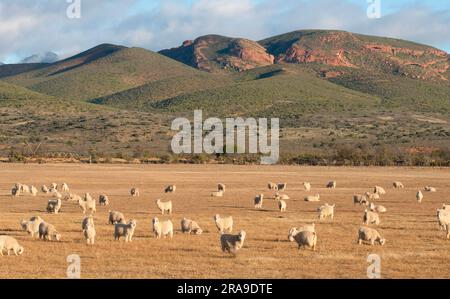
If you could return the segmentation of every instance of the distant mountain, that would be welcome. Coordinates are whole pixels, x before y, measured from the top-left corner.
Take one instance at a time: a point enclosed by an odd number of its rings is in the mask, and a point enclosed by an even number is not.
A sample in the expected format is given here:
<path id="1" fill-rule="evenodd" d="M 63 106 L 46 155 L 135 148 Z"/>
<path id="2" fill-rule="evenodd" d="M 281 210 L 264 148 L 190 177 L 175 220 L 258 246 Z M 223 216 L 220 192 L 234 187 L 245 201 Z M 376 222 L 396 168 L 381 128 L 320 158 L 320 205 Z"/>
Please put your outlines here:
<path id="1" fill-rule="evenodd" d="M 0 65 L 0 79 L 3 78 L 16 75 L 34 70 L 48 66 L 48 64 L 44 63 L 28 63 L 24 64 L 6 64 Z"/>
<path id="2" fill-rule="evenodd" d="M 5 63 L 0 62 L 0 65 L 3 65 Z"/>
<path id="3" fill-rule="evenodd" d="M 32 63 L 53 63 L 59 60 L 59 59 L 58 55 L 53 52 L 49 52 L 51 51 L 43 53 L 37 54 L 35 54 L 24 59 L 20 62 L 21 64 Z"/>
<path id="4" fill-rule="evenodd" d="M 39 69 L 4 79 L 11 83 L 25 87 L 38 92 L 62 98 L 67 98 L 81 100 L 88 100 L 108 95 L 152 82 L 177 77 L 183 77 L 187 79 L 202 72 L 159 54 L 140 48 L 130 48 L 108 44 L 103 44 L 71 57 Z"/>
<path id="5" fill-rule="evenodd" d="M 274 63 L 274 57 L 268 53 L 263 47 L 256 42 L 247 39 L 226 37 L 217 35 L 208 35 L 197 38 L 195 41 L 185 41 L 181 47 L 159 51 L 164 55 L 204 71 L 215 72 L 220 70 L 243 71 L 258 67 L 270 65 Z"/>

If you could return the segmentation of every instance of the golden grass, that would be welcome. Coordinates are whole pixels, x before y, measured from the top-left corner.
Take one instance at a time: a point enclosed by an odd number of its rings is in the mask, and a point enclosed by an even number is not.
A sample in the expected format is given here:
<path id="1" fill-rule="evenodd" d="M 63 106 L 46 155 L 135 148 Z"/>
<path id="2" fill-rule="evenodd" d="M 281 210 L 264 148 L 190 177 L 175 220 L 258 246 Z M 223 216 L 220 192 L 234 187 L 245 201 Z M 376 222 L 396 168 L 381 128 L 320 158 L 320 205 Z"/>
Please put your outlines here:
<path id="1" fill-rule="evenodd" d="M 124 166 L 64 164 L 44 165 L 2 164 L 0 168 L 0 234 L 13 235 L 25 249 L 23 256 L 1 257 L 0 278 L 65 278 L 68 264 L 66 259 L 69 254 L 80 254 L 82 278 L 366 278 L 367 256 L 374 252 L 382 257 L 382 278 L 450 278 L 450 240 L 445 239 L 445 232 L 439 231 L 436 221 L 436 210 L 445 202 L 449 203 L 450 169 L 384 168 L 316 168 L 285 166 L 253 166 L 181 165 L 159 166 L 128 165 Z M 11 198 L 8 191 L 15 182 L 34 185 L 39 188 L 44 183 L 48 185 L 52 182 L 67 182 L 73 192 L 81 195 L 88 191 L 97 198 L 100 193 L 108 193 L 111 203 L 109 207 L 98 207 L 95 216 L 97 235 L 95 246 L 87 246 L 81 232 L 82 212 L 76 204 L 63 202 L 61 215 L 51 215 L 44 212 L 49 196 Z M 358 230 L 362 222 L 363 208 L 352 204 L 352 195 L 370 190 L 375 184 L 386 187 L 387 195 L 377 202 L 387 207 L 388 212 L 382 215 L 379 230 L 388 241 L 385 247 L 358 246 L 356 242 Z M 248 233 L 245 245 L 235 258 L 222 254 L 219 244 L 219 235 L 211 217 L 216 213 L 234 216 L 236 230 L 244 229 Z M 62 242 L 46 242 L 32 239 L 19 228 L 19 220 L 38 214 L 53 225 L 63 234 Z M 288 228 L 312 222 L 317 222 L 318 251 L 299 251 L 295 244 L 287 241 Z M 254 195 L 261 193 L 271 196 L 266 187 L 267 181 L 288 182 L 288 213 L 278 213 L 276 202 L 269 199 L 264 201 L 264 210 L 256 211 L 253 207 Z M 133 243 L 113 241 L 114 227 L 107 224 L 109 209 L 120 210 L 128 219 L 133 218 L 138 222 Z M 172 219 L 177 230 L 173 239 L 156 240 L 151 231 L 151 219 L 155 216 Z M 205 232 L 200 236 L 183 235 L 180 231 L 180 221 L 184 217 L 196 220 Z M 317 220 L 316 208 L 326 202 L 336 204 L 335 222 Z M 174 204 L 174 215 L 161 217 L 154 202 L 158 198 L 171 199 Z M 306 194 L 302 186 L 302 181 L 312 181 L 312 194 L 321 193 L 321 203 L 307 203 L 302 200 Z M 438 193 L 425 193 L 424 203 L 420 205 L 415 202 L 415 192 L 426 185 L 438 187 Z M 224 198 L 209 197 L 219 181 L 227 185 L 227 191 Z M 141 197 L 135 200 L 129 196 L 129 189 L 134 186 L 141 188 Z M 163 191 L 167 184 L 177 184 L 176 194 L 165 195 Z M 394 180 L 401 180 L 407 188 L 395 191 L 391 186 Z M 339 183 L 335 191 L 323 187 L 332 178 Z"/>

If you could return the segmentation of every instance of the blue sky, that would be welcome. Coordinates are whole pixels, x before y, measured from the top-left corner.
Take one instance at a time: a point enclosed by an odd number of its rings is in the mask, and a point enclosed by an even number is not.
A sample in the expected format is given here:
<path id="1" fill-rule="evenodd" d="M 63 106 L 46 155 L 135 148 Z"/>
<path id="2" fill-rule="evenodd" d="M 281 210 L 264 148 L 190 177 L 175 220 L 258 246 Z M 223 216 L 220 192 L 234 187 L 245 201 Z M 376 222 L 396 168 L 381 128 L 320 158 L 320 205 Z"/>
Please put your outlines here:
<path id="1" fill-rule="evenodd" d="M 366 13 L 368 5 L 367 0 L 94 0 L 81 0 L 81 19 L 69 19 L 66 15 L 66 9 L 69 4 L 64 0 L 0 0 L 0 61 L 10 63 L 16 62 L 30 55 L 52 50 L 64 58 L 103 42 L 142 47 L 155 51 L 165 48 L 177 46 L 185 40 L 212 33 L 258 40 L 266 37 L 299 29 L 339 29 L 359 33 L 400 38 L 431 45 L 450 52 L 450 0 L 381 0 L 382 14 L 381 19 L 369 19 Z"/>

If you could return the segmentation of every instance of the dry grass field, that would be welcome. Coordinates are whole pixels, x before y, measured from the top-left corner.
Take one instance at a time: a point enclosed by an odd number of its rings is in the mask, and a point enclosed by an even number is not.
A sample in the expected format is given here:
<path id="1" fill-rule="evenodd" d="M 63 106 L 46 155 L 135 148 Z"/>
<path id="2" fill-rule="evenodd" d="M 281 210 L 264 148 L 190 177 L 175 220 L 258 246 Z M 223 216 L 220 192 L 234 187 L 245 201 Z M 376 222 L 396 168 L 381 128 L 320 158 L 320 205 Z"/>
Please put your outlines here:
<path id="1" fill-rule="evenodd" d="M 450 242 L 438 228 L 435 214 L 444 202 L 450 203 L 450 169 L 412 168 L 315 168 L 288 166 L 174 165 L 167 166 L 54 164 L 46 165 L 1 164 L 0 169 L 0 235 L 13 235 L 26 250 L 22 256 L 1 257 L 0 278 L 65 278 L 68 264 L 65 257 L 77 253 L 81 258 L 81 278 L 365 278 L 368 265 L 367 256 L 373 253 L 381 255 L 382 278 L 450 278 Z M 10 195 L 11 186 L 17 182 L 35 186 L 48 185 L 54 181 L 58 183 L 67 182 L 73 192 L 81 195 L 88 191 L 97 198 L 100 193 L 108 193 L 111 203 L 109 207 L 98 207 L 94 217 L 97 233 L 96 243 L 93 247 L 86 244 L 81 232 L 81 222 L 84 217 L 76 203 L 63 202 L 61 213 L 54 216 L 46 213 L 46 203 L 51 196 L 40 193 L 37 197 L 23 196 L 14 199 Z M 353 204 L 351 195 L 370 191 L 374 185 L 382 185 L 388 193 L 378 201 L 389 210 L 381 216 L 380 232 L 387 240 L 385 247 L 357 246 L 357 232 L 362 223 L 364 208 Z M 248 233 L 244 246 L 235 258 L 225 255 L 220 250 L 218 232 L 212 218 L 215 213 L 234 216 L 235 231 L 243 229 Z M 19 220 L 39 215 L 54 225 L 62 235 L 62 242 L 46 242 L 31 238 L 19 228 Z M 286 239 L 290 227 L 316 222 L 318 238 L 318 251 L 300 250 Z M 107 224 L 109 209 L 123 212 L 127 219 L 137 219 L 137 226 L 132 244 L 113 240 L 114 227 Z M 289 183 L 286 192 L 290 197 L 286 213 L 279 213 L 275 200 L 265 200 L 263 210 L 255 210 L 253 206 L 254 195 L 262 193 L 271 198 L 272 194 L 266 187 L 268 181 Z M 176 231 L 173 239 L 155 239 L 152 230 L 151 219 L 156 216 L 162 219 L 170 218 L 174 223 Z M 197 221 L 205 232 L 201 236 L 183 235 L 180 230 L 180 221 L 183 216 Z M 336 205 L 335 220 L 318 222 L 316 208 L 325 202 Z M 155 204 L 157 198 L 171 199 L 174 204 L 173 216 L 161 216 Z M 320 193 L 321 203 L 305 203 L 302 198 L 307 194 L 303 189 L 302 181 L 312 181 L 312 194 Z M 438 187 L 438 193 L 426 193 L 423 204 L 416 203 L 415 196 L 418 189 L 427 185 Z M 226 184 L 227 192 L 223 198 L 209 197 L 219 182 Z M 166 195 L 162 192 L 167 184 L 177 184 L 176 194 Z M 140 198 L 130 198 L 129 191 L 134 186 L 141 188 Z M 406 189 L 394 190 L 391 183 L 395 180 L 403 181 Z M 331 190 L 324 188 L 328 180 L 337 180 L 337 189 Z"/>

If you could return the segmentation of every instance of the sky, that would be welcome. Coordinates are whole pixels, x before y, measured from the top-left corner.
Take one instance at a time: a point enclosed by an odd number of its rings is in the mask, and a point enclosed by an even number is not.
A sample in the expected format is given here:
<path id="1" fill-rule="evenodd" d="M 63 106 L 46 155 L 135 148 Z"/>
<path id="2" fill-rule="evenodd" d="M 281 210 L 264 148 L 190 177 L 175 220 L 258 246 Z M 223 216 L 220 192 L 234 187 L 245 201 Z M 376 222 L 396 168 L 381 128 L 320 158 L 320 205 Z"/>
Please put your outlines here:
<path id="1" fill-rule="evenodd" d="M 400 38 L 430 45 L 450 52 L 450 0 L 94 0 L 0 0 L 0 61 L 6 63 L 15 63 L 28 56 L 48 51 L 53 51 L 62 57 L 67 57 L 102 43 L 110 43 L 144 48 L 156 51 L 180 45 L 184 40 L 191 39 L 207 34 L 219 34 L 234 37 L 242 37 L 258 40 L 275 35 L 301 29 L 336 29 L 365 34 Z M 368 18 L 367 11 L 371 1 L 381 1 L 381 18 Z M 69 18 L 66 11 L 73 1 L 80 1 L 80 18 Z"/>

